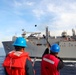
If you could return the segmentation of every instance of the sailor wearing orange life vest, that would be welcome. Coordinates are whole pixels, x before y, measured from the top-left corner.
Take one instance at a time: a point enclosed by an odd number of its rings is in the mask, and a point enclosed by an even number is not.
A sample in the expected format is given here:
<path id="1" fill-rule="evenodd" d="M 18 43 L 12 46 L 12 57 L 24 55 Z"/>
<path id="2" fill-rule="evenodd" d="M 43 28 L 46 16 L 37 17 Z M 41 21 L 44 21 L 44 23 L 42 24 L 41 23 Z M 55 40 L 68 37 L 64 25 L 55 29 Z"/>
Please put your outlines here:
<path id="1" fill-rule="evenodd" d="M 24 52 L 25 48 L 27 47 L 26 40 L 22 37 L 18 37 L 14 43 L 13 44 L 15 48 L 15 50 L 8 53 L 8 54 L 5 59 L 3 63 L 3 65 L 5 69 L 6 75 L 34 75 L 34 71 L 31 60 L 27 52 Z"/>
<path id="2" fill-rule="evenodd" d="M 61 58 L 59 57 L 58 56 L 59 51 L 60 53 L 60 48 L 58 44 L 54 44 L 50 47 L 51 53 L 49 54 L 45 54 L 42 59 L 41 66 L 41 75 L 60 75 L 60 74 L 59 70 L 63 68 L 64 64 Z"/>

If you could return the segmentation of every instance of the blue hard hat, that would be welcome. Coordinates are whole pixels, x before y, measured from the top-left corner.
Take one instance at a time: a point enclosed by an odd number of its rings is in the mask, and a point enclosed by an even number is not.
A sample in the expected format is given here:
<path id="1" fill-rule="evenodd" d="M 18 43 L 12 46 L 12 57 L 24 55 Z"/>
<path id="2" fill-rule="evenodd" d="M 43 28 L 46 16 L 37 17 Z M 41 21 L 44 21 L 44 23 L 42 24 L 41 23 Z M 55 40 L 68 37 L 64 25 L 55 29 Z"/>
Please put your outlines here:
<path id="1" fill-rule="evenodd" d="M 60 52 L 60 46 L 57 44 L 53 44 L 50 48 L 51 51 L 56 53 Z"/>
<path id="2" fill-rule="evenodd" d="M 22 37 L 18 37 L 18 39 L 17 37 L 13 44 L 15 46 L 27 47 L 26 41 L 27 40 Z"/>

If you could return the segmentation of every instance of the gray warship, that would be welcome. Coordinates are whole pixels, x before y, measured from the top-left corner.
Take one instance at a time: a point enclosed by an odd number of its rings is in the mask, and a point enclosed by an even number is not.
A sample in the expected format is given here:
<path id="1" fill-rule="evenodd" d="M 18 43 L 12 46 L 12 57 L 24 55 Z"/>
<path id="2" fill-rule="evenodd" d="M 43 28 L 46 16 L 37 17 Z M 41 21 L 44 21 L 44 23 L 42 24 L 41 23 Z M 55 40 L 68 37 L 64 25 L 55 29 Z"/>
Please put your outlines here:
<path id="1" fill-rule="evenodd" d="M 29 52 L 30 57 L 36 57 L 41 58 L 43 53 L 44 53 L 44 50 L 45 52 L 47 42 L 49 42 L 52 46 L 52 44 L 57 43 L 60 45 L 60 50 L 61 48 L 59 55 L 61 58 L 66 59 L 71 59 L 69 60 L 74 59 L 72 60 L 76 59 L 76 38 L 75 31 L 76 30 L 72 29 L 72 34 L 73 32 L 72 36 L 67 35 L 67 32 L 63 31 L 61 34 L 61 36 L 53 37 L 55 36 L 50 36 L 50 32 L 48 30 L 48 26 L 47 26 L 45 31 L 45 35 L 41 36 L 43 37 L 39 37 L 39 36 L 39 34 L 41 34 L 41 32 L 38 32 L 32 33 L 26 38 L 27 42 L 28 47 L 26 49 L 27 52 Z M 13 48 L 12 44 L 17 37 L 18 36 L 13 36 L 12 41 L 3 41 L 2 43 L 6 54 L 10 51 L 14 50 L 14 46 Z M 22 37 L 24 37 L 24 39 L 26 35 L 26 31 L 23 30 Z M 37 37 L 34 35 L 38 35 Z"/>

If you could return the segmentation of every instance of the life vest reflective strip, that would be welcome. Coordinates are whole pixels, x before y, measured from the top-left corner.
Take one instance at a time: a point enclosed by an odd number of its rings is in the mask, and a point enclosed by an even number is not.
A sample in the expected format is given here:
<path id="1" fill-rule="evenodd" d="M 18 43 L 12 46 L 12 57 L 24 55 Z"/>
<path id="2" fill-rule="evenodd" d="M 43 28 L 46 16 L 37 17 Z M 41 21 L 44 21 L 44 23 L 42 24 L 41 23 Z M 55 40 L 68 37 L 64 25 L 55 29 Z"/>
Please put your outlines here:
<path id="1" fill-rule="evenodd" d="M 21 54 L 21 56 L 15 59 L 16 58 L 12 58 L 8 55 L 5 60 L 3 64 L 4 68 L 5 67 L 8 74 L 9 75 L 26 75 L 25 64 L 26 66 L 26 59 L 27 59 L 31 60 L 28 55 L 27 56 L 25 52 Z M 15 52 L 13 52 L 9 54 L 11 54 L 11 55 Z"/>
<path id="2" fill-rule="evenodd" d="M 46 58 L 43 58 L 43 60 L 50 63 L 50 64 L 54 64 L 55 62 Z"/>
<path id="3" fill-rule="evenodd" d="M 41 67 L 41 75 L 60 75 L 59 70 L 58 72 L 57 68 L 59 61 L 59 59 L 54 56 L 55 55 L 48 54 L 46 55 L 42 58 Z"/>

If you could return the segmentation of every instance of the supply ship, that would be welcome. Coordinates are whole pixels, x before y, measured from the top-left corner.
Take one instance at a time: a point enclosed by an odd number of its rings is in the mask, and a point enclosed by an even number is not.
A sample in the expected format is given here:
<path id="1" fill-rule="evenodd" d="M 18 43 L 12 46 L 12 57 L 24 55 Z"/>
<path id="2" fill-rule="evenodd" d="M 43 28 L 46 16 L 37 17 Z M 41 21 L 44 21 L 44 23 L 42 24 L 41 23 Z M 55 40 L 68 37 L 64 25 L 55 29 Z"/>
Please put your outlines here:
<path id="1" fill-rule="evenodd" d="M 23 37 L 26 38 L 27 41 L 28 48 L 27 46 L 26 51 L 29 52 L 30 57 L 36 57 L 41 58 L 43 53 L 44 53 L 44 50 L 45 52 L 47 42 L 49 42 L 52 46 L 52 44 L 56 43 L 60 45 L 60 51 L 59 56 L 64 59 L 71 59 L 69 60 L 74 59 L 72 60 L 76 59 L 76 38 L 75 31 L 76 30 L 72 29 L 72 36 L 67 35 L 67 32 L 63 31 L 61 34 L 61 36 L 53 37 L 55 36 L 50 36 L 50 32 L 48 31 L 48 27 L 46 27 L 45 31 L 45 35 L 44 35 L 41 37 L 39 37 L 39 35 L 42 33 L 40 32 L 31 33 L 27 38 L 26 37 L 26 32 L 27 31 L 23 30 L 22 37 Z M 12 44 L 15 40 L 17 37 L 18 36 L 13 36 L 12 41 L 4 41 L 2 42 L 4 47 L 5 52 L 6 54 L 10 51 L 14 50 L 14 48 Z M 37 35 L 38 35 L 38 36 L 34 36 Z"/>

